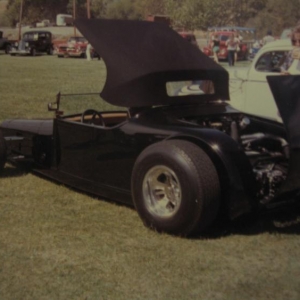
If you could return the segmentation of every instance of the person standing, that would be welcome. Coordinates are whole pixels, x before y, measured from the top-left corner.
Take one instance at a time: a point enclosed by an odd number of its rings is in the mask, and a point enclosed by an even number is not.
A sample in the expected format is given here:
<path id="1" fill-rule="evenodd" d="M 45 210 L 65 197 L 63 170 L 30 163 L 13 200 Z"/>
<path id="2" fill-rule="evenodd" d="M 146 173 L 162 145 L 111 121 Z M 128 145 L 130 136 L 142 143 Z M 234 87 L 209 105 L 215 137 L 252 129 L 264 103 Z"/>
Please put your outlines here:
<path id="1" fill-rule="evenodd" d="M 91 61 L 91 51 L 92 47 L 90 43 L 88 43 L 86 49 L 86 57 L 88 61 Z"/>
<path id="2" fill-rule="evenodd" d="M 219 62 L 218 58 L 218 54 L 220 49 L 220 43 L 219 36 L 216 34 L 214 34 L 212 38 L 212 49 L 213 53 L 214 61 L 218 63 Z"/>
<path id="3" fill-rule="evenodd" d="M 239 40 L 234 36 L 234 33 L 231 33 L 231 34 L 226 42 L 227 50 L 228 54 L 228 58 L 229 66 L 234 66 L 235 60 L 235 53 L 239 44 Z"/>
<path id="4" fill-rule="evenodd" d="M 291 37 L 291 42 L 293 46 L 293 49 L 288 53 L 283 62 L 281 66 L 281 70 L 282 74 L 286 74 L 287 75 L 291 74 L 291 72 L 295 74 L 299 74 L 300 72 L 300 25 L 298 25 L 292 30 Z M 293 69 L 294 62 L 296 63 L 294 68 Z"/>
<path id="5" fill-rule="evenodd" d="M 273 31 L 269 30 L 268 29 L 267 34 L 262 40 L 262 44 L 263 46 L 270 42 L 276 41 L 274 40 L 276 39 L 272 36 L 272 32 Z"/>
<path id="6" fill-rule="evenodd" d="M 235 39 L 239 40 L 238 41 L 238 43 L 234 56 L 234 61 L 237 62 L 238 54 L 238 53 L 241 49 L 240 48 L 240 44 L 242 40 L 242 38 L 237 31 L 236 33 L 235 31 Z"/>

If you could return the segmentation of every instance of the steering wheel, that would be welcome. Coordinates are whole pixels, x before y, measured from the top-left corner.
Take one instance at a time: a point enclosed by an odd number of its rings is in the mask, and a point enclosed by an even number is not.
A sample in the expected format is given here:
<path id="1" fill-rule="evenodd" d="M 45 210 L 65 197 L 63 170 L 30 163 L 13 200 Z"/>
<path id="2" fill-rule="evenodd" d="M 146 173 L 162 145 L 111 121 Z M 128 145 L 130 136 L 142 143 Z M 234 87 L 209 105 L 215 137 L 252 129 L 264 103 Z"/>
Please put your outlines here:
<path id="1" fill-rule="evenodd" d="M 82 123 L 93 124 L 95 123 L 96 118 L 99 118 L 101 126 L 105 126 L 105 124 L 102 115 L 97 111 L 93 109 L 88 109 L 84 111 L 81 116 L 81 121 Z M 91 119 L 85 120 L 85 117 L 89 115 L 92 115 Z"/>

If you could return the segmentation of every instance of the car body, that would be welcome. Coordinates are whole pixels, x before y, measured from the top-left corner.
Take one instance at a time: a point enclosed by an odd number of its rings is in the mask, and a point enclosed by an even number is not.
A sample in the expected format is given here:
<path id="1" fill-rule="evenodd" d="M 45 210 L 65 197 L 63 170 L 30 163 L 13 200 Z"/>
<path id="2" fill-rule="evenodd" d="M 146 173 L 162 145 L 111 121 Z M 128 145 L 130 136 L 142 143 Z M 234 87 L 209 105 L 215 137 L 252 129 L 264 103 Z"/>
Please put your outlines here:
<path id="1" fill-rule="evenodd" d="M 76 57 L 85 58 L 86 56 L 86 50 L 88 43 L 87 39 L 85 37 L 79 36 L 72 36 L 66 42 L 57 44 L 55 47 L 55 53 L 59 58 L 64 57 Z M 96 53 L 94 49 L 92 49 L 92 54 L 91 52 L 92 57 L 99 57 L 97 53 Z"/>
<path id="2" fill-rule="evenodd" d="M 86 49 L 88 42 L 85 37 L 79 36 L 71 36 L 66 42 L 57 44 L 55 48 L 55 54 L 59 57 L 66 57 L 71 56 L 80 57 L 84 57 Z"/>
<path id="3" fill-rule="evenodd" d="M 58 41 L 60 42 L 55 43 L 54 48 L 54 54 L 58 56 L 57 57 L 61 58 L 62 57 L 67 57 L 67 53 L 68 41 Z"/>
<path id="4" fill-rule="evenodd" d="M 89 105 L 86 110 L 68 114 L 63 113 L 61 107 L 69 96 L 58 94 L 55 102 L 48 105 L 55 113 L 54 119 L 40 119 L 32 120 L 10 119 L 3 122 L 0 127 L 0 173 L 6 161 L 16 164 L 24 162 L 31 163 L 34 172 L 85 191 L 134 206 L 138 212 L 145 225 L 155 230 L 183 236 L 206 231 L 218 217 L 223 216 L 233 219 L 244 214 L 261 209 L 268 209 L 298 202 L 300 158 L 299 151 L 300 142 L 294 122 L 299 122 L 299 93 L 299 76 L 276 76 L 269 79 L 272 89 L 278 89 L 274 94 L 281 110 L 287 100 L 290 104 L 283 114 L 286 128 L 280 123 L 239 112 L 228 104 L 229 92 L 227 71 L 202 53 L 199 49 L 183 41 L 178 34 L 162 23 L 116 20 L 76 19 L 75 24 L 100 54 L 107 67 L 107 79 L 100 96 L 111 104 L 124 107 L 117 111 L 100 111 Z M 288 97 L 281 97 L 281 87 L 286 90 L 286 80 L 290 84 Z M 84 95 L 79 95 L 80 102 L 84 104 Z"/>
<path id="5" fill-rule="evenodd" d="M 226 42 L 228 39 L 234 32 L 230 30 L 214 30 L 210 29 L 209 32 L 211 32 L 208 39 L 207 46 L 205 46 L 202 50 L 206 55 L 211 57 L 213 56 L 212 41 L 213 35 L 217 34 L 219 36 L 220 44 L 220 49 L 218 53 L 218 59 L 220 60 L 224 60 L 228 59 L 228 52 L 226 44 Z M 248 56 L 248 44 L 242 40 L 240 43 L 239 47 L 239 51 L 237 52 L 237 56 L 238 60 L 246 60 Z M 242 32 L 241 29 L 237 32 Z"/>
<path id="6" fill-rule="evenodd" d="M 283 30 L 280 36 L 280 39 L 289 39 L 291 38 L 292 28 L 287 28 Z"/>
<path id="7" fill-rule="evenodd" d="M 79 57 L 84 58 L 86 54 L 86 50 L 88 43 L 87 39 L 83 37 L 74 37 L 70 38 L 67 44 L 67 48 L 66 50 L 67 56 L 72 57 Z"/>
<path id="8" fill-rule="evenodd" d="M 4 50 L 6 54 L 8 54 L 11 48 L 11 43 L 14 41 L 9 41 L 8 39 L 3 37 L 3 31 L 0 31 L 0 50 Z"/>
<path id="9" fill-rule="evenodd" d="M 13 44 L 10 50 L 10 53 L 12 56 L 17 55 L 29 55 L 34 56 L 38 54 L 48 53 L 46 54 L 50 55 L 54 54 L 53 53 L 52 33 L 49 31 L 29 31 L 24 33 L 21 40 Z"/>
<path id="10" fill-rule="evenodd" d="M 291 40 L 277 40 L 267 44 L 261 48 L 254 58 L 250 66 L 245 68 L 236 68 L 233 70 L 228 70 L 230 75 L 230 91 L 231 105 L 244 112 L 270 118 L 274 120 L 281 121 L 281 119 L 271 91 L 267 81 L 267 76 L 272 75 L 280 75 L 281 71 L 280 67 L 286 56 L 292 49 Z"/>

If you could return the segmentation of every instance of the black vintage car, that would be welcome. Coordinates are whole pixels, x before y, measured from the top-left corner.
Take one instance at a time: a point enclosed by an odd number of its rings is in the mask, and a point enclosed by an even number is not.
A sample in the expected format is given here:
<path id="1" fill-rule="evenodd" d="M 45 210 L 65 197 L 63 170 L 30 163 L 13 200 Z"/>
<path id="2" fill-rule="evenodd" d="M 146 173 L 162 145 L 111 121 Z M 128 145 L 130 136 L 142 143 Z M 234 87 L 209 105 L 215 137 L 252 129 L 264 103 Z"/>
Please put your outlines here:
<path id="1" fill-rule="evenodd" d="M 47 53 L 48 55 L 52 55 L 53 53 L 52 33 L 49 31 L 30 31 L 24 33 L 22 39 L 11 46 L 10 53 L 12 56 L 17 55 L 29 55 L 34 56 L 38 54 Z"/>
<path id="2" fill-rule="evenodd" d="M 299 130 L 300 98 L 300 76 L 275 76 L 268 79 L 283 120 L 284 125 L 270 120 L 243 114 L 228 105 L 228 72 L 167 26 L 153 22 L 97 20 L 77 20 L 76 25 L 103 58 L 107 68 L 107 82 L 100 96 L 112 104 L 126 107 L 119 111 L 99 111 L 89 106 L 85 111 L 65 116 L 61 110 L 63 95 L 58 94 L 55 102 L 48 105 L 50 110 L 54 110 L 56 117 L 50 120 L 6 120 L 1 124 L 0 149 L 1 170 L 6 161 L 16 164 L 24 162 L 31 162 L 33 171 L 76 188 L 110 199 L 134 205 L 145 225 L 156 230 L 184 236 L 205 231 L 222 214 L 232 219 L 255 210 L 276 208 L 299 201 L 300 176 L 300 137 Z"/>

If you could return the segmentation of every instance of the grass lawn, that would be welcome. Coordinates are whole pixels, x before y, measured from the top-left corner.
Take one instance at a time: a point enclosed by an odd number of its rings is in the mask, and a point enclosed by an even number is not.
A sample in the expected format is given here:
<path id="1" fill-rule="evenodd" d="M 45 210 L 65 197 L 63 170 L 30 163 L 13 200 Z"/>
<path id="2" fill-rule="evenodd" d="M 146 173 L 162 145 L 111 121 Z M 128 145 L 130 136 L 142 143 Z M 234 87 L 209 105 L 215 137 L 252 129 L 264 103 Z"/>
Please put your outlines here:
<path id="1" fill-rule="evenodd" d="M 276 214 L 261 217 L 248 222 L 225 225 L 210 236 L 187 239 L 156 233 L 144 227 L 137 214 L 133 209 L 89 196 L 7 165 L 0 179 L 0 300 L 29 299 L 124 299 L 235 299 L 240 300 L 255 299 L 300 299 L 300 211 L 286 212 L 284 216 Z M 18 117 L 27 118 L 52 117 L 53 113 L 47 112 L 47 103 L 54 100 L 57 92 L 68 93 L 99 92 L 104 83 L 106 71 L 103 62 L 95 60 L 90 62 L 82 59 L 59 59 L 55 56 L 15 57 L 0 54 L 0 120 Z M 99 99 L 99 110 L 111 107 Z"/>

